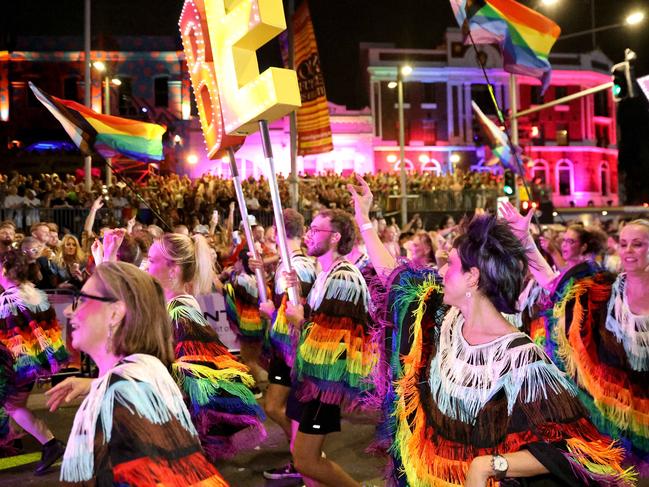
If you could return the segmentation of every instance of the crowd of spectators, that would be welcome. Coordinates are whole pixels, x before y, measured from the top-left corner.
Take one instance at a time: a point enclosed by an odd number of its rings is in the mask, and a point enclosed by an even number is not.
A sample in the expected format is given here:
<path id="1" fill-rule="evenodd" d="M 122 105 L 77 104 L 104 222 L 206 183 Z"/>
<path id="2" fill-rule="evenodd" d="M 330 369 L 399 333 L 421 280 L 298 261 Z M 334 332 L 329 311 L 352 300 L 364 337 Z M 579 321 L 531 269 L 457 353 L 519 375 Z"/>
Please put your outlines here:
<path id="1" fill-rule="evenodd" d="M 195 180 L 175 174 L 162 176 L 151 173 L 145 183 L 137 184 L 128 178 L 119 180 L 109 187 L 104 186 L 100 178 L 93 178 L 90 191 L 86 190 L 84 183 L 77 175 L 60 175 L 55 174 L 25 175 L 14 173 L 0 176 L 0 208 L 4 209 L 4 218 L 14 220 L 19 228 L 29 228 L 41 220 L 41 215 L 52 209 L 89 209 L 98 196 L 104 197 L 105 207 L 101 219 L 112 225 L 121 224 L 137 214 L 140 221 L 149 224 L 154 222 L 156 211 L 171 225 L 183 224 L 192 229 L 198 227 L 206 228 L 214 210 L 224 213 L 235 197 L 232 179 L 207 174 Z M 495 208 L 497 194 L 502 184 L 501 179 L 489 173 L 463 173 L 459 171 L 454 174 L 438 176 L 433 173 L 413 173 L 408 175 L 407 191 L 410 196 L 410 208 L 416 211 L 435 209 L 444 211 L 471 210 L 475 208 Z M 326 208 L 350 209 L 350 200 L 347 185 L 353 182 L 353 175 L 346 176 L 330 173 L 312 177 L 300 177 L 298 208 L 307 214 Z M 365 176 L 376 197 L 376 210 L 393 211 L 398 208 L 400 191 L 399 174 L 380 172 Z M 268 211 L 272 205 L 267 182 L 262 177 L 257 180 L 249 178 L 242 182 L 248 208 L 252 213 Z M 282 176 L 278 176 L 280 195 L 284 202 L 290 201 L 289 181 Z"/>

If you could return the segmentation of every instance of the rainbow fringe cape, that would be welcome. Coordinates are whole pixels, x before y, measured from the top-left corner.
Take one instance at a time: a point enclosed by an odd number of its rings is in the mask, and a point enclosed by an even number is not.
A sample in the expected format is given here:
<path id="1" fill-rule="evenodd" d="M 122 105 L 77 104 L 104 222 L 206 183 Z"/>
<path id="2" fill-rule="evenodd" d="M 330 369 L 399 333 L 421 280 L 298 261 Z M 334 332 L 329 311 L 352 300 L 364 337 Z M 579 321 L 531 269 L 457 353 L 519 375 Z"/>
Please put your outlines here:
<path id="1" fill-rule="evenodd" d="M 260 444 L 267 436 L 263 423 L 265 416 L 250 389 L 255 385 L 247 367 L 235 359 L 220 341 L 214 329 L 210 327 L 200 310 L 198 303 L 192 296 L 181 295 L 168 302 L 168 310 L 173 322 L 176 360 L 172 368 L 174 376 L 184 394 L 193 422 L 197 429 L 204 449 L 210 459 L 230 458 L 243 449 L 250 449 Z"/>
<path id="2" fill-rule="evenodd" d="M 593 421 L 600 431 L 614 438 L 619 438 L 627 451 L 629 458 L 643 474 L 649 474 L 649 373 L 649 362 L 646 358 L 649 344 L 637 340 L 633 347 L 646 355 L 643 361 L 626 349 L 621 327 L 628 323 L 618 321 L 614 318 L 616 301 L 623 299 L 623 290 L 616 281 L 617 289 L 613 292 L 613 277 L 593 263 L 584 263 L 572 269 L 559 281 L 553 297 L 552 306 L 544 313 L 543 328 L 538 331 L 558 364 L 578 386 L 580 398 L 588 410 Z"/>
<path id="3" fill-rule="evenodd" d="M 312 311 L 311 316 L 303 328 L 298 347 L 293 372 L 298 383 L 298 398 L 305 402 L 315 399 L 325 403 L 339 405 L 348 410 L 360 405 L 373 386 L 368 377 L 378 361 L 378 347 L 373 343 L 368 324 L 368 288 L 360 271 L 347 261 L 339 261 L 327 272 L 320 273 L 307 299 Z"/>
<path id="4" fill-rule="evenodd" d="M 484 346 L 471 347 L 461 336 L 461 315 L 453 308 L 447 311 L 442 304 L 442 291 L 435 271 L 400 268 L 392 275 L 387 296 L 376 301 L 382 306 L 379 323 L 389 323 L 389 328 L 383 328 L 386 354 L 382 364 L 388 366 L 379 394 L 386 394 L 385 413 L 377 447 L 387 448 L 392 466 L 388 474 L 388 485 L 407 485 L 413 487 L 463 485 L 470 462 L 475 456 L 514 452 L 525 448 L 541 461 L 563 485 L 580 485 L 593 481 L 608 485 L 631 485 L 635 477 L 633 471 L 620 468 L 623 451 L 596 430 L 576 396 L 575 389 L 528 336 L 520 332 L 504 336 Z"/>

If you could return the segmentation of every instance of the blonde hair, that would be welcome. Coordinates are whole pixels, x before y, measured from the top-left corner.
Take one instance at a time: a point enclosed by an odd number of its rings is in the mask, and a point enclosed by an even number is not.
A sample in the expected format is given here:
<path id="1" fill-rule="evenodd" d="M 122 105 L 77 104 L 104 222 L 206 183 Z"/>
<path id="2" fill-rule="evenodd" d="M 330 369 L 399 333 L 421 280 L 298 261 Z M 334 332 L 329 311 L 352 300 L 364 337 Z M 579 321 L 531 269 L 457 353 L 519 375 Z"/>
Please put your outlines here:
<path id="1" fill-rule="evenodd" d="M 624 226 L 634 225 L 643 227 L 646 231 L 649 231 L 649 220 L 645 219 L 636 219 L 634 220 L 629 222 Z"/>
<path id="2" fill-rule="evenodd" d="M 84 253 L 78 240 L 75 236 L 70 234 L 66 234 L 61 240 L 57 250 L 57 253 L 54 259 L 55 263 L 60 267 L 64 267 L 69 263 L 66 261 L 65 246 L 66 242 L 70 240 L 74 240 L 76 247 L 76 252 L 73 258 L 71 263 L 75 262 L 81 264 L 85 263 L 86 257 L 85 253 Z"/>
<path id="3" fill-rule="evenodd" d="M 201 235 L 195 235 L 191 237 L 185 235 L 174 233 L 166 233 L 159 240 L 164 257 L 180 267 L 182 283 L 192 284 L 192 293 L 196 295 L 205 294 L 210 292 L 212 287 L 214 274 L 214 264 L 210 247 L 205 238 Z"/>
<path id="4" fill-rule="evenodd" d="M 156 356 L 165 366 L 169 366 L 174 360 L 174 352 L 172 340 L 172 329 L 163 291 L 158 281 L 145 272 L 131 264 L 123 262 L 106 262 L 97 266 L 92 278 L 97 279 L 104 296 L 115 298 L 124 303 L 125 307 L 125 314 L 120 326 L 114 330 L 112 339 L 111 348 L 115 355 L 123 356 L 140 353 Z"/>

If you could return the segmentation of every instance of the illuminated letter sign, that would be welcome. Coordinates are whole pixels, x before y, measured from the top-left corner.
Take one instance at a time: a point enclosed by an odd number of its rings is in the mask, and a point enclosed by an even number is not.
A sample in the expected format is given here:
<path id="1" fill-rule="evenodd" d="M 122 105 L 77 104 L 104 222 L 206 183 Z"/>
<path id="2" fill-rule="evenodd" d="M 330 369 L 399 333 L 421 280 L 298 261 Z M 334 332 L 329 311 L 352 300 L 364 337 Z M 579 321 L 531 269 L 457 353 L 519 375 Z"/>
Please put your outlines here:
<path id="1" fill-rule="evenodd" d="M 204 5 L 202 0 L 187 0 L 183 7 L 179 24 L 187 64 L 198 110 L 203 133 L 207 147 L 207 152 L 210 159 L 218 158 L 223 150 L 243 143 L 243 137 L 227 135 L 224 129 L 218 87 L 207 28 Z"/>

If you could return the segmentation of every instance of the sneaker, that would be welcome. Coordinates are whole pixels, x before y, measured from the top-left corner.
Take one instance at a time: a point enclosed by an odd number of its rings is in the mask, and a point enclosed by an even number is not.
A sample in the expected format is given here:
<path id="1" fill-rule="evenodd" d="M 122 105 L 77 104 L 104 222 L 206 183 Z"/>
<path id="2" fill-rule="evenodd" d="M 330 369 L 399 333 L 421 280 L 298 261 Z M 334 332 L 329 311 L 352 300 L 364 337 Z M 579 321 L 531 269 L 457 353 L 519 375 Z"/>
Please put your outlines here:
<path id="1" fill-rule="evenodd" d="M 49 467 L 62 457 L 65 451 L 66 446 L 61 441 L 54 439 L 43 446 L 41 459 L 38 463 L 34 472 L 34 474 L 38 476 L 43 475 L 47 471 Z"/>
<path id="2" fill-rule="evenodd" d="M 293 462 L 289 462 L 287 465 L 280 467 L 272 469 L 267 470 L 263 472 L 263 476 L 267 479 L 275 480 L 284 479 L 297 478 L 301 478 L 301 474 L 294 468 Z"/>

